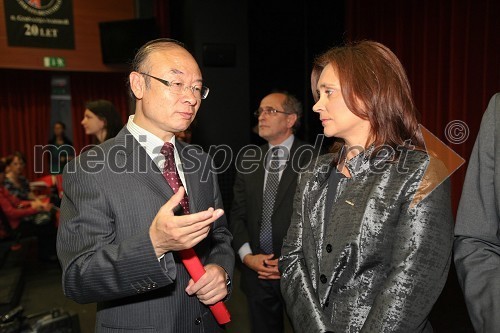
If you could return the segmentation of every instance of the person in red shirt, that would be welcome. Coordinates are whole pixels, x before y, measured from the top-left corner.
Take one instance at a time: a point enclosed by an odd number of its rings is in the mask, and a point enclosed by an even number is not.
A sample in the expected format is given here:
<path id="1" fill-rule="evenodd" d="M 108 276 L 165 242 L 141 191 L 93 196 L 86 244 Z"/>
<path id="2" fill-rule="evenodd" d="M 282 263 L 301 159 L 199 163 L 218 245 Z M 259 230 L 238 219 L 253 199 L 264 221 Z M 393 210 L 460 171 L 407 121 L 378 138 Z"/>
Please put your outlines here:
<path id="1" fill-rule="evenodd" d="M 6 217 L 11 229 L 15 230 L 19 227 L 21 218 L 28 216 L 34 215 L 42 211 L 50 211 L 51 207 L 51 203 L 44 203 L 38 200 L 21 200 L 9 193 L 9 191 L 2 185 L 0 185 L 0 209 Z M 0 184 L 3 184 L 5 176 L 5 170 L 6 166 L 4 162 L 0 161 Z"/>

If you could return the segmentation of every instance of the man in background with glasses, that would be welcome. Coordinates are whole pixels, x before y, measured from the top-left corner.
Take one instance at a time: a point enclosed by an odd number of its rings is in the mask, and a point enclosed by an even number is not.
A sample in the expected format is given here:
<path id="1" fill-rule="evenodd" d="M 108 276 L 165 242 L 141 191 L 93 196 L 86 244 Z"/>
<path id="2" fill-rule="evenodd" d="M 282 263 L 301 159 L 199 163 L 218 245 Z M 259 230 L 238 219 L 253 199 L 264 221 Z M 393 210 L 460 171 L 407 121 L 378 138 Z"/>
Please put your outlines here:
<path id="1" fill-rule="evenodd" d="M 61 208 L 61 223 L 58 236 L 58 253 L 63 271 L 63 287 L 66 296 L 80 303 L 97 302 L 96 332 L 123 331 L 151 332 L 218 332 L 222 330 L 207 307 L 224 299 L 228 294 L 228 283 L 234 267 L 234 253 L 231 247 L 231 237 L 224 214 L 216 175 L 211 169 L 212 164 L 208 156 L 200 150 L 175 139 L 175 133 L 186 130 L 195 118 L 201 103 L 208 95 L 209 89 L 203 85 L 201 72 L 194 58 L 179 42 L 167 38 L 149 42 L 139 49 L 133 61 L 129 81 L 131 95 L 135 100 L 135 113 L 117 136 L 79 156 L 67 166 L 63 177 L 64 195 Z M 194 284 L 179 258 L 179 251 L 194 248 L 207 272 Z M 102 157 L 103 163 L 95 163 Z"/>
<path id="2" fill-rule="evenodd" d="M 283 332 L 284 326 L 284 304 L 280 290 L 280 273 L 278 269 L 278 259 L 281 253 L 282 242 L 288 229 L 292 212 L 292 202 L 297 182 L 298 172 L 304 169 L 313 157 L 313 147 L 295 137 L 294 133 L 299 127 L 302 114 L 302 105 L 295 96 L 283 91 L 271 93 L 263 98 L 255 114 L 258 119 L 258 135 L 268 142 L 260 147 L 252 147 L 243 153 L 236 164 L 237 172 L 234 187 L 234 199 L 232 204 L 230 226 L 234 238 L 233 247 L 241 260 L 242 273 L 241 286 L 248 299 L 252 332 L 264 333 Z"/>

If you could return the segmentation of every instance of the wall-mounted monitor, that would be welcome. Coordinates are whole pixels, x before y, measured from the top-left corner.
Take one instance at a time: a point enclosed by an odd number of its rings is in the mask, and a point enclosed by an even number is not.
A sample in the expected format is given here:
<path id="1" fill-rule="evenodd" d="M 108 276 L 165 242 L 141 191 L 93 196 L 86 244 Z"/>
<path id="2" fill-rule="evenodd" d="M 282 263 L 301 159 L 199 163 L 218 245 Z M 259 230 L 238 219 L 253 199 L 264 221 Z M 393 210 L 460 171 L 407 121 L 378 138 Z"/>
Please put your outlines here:
<path id="1" fill-rule="evenodd" d="M 99 23 L 102 58 L 104 64 L 127 64 L 131 62 L 136 52 L 142 45 L 148 41 L 159 37 L 158 29 L 154 18 L 136 19 L 116 21 L 104 22 Z"/>

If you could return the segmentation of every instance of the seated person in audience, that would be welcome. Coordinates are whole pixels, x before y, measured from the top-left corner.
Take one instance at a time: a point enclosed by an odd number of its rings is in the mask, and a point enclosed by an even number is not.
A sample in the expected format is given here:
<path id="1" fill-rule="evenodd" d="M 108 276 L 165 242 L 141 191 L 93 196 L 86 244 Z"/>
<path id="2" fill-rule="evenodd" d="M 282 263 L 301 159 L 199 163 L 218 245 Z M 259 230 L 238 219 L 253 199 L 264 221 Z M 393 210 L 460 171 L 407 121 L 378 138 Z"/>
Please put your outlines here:
<path id="1" fill-rule="evenodd" d="M 55 260 L 55 237 L 56 239 L 55 211 L 52 204 L 47 200 L 41 200 L 34 195 L 30 189 L 29 183 L 23 175 L 25 162 L 22 154 L 17 153 L 6 158 L 6 162 L 2 167 L 2 176 L 0 179 L 0 186 L 1 208 L 7 219 L 10 228 L 17 238 L 21 235 L 25 236 L 30 235 L 36 236 L 37 240 L 37 247 L 38 255 L 40 260 Z"/>
<path id="2" fill-rule="evenodd" d="M 26 160 L 24 156 L 21 152 L 15 152 L 15 153 L 5 158 L 6 169 L 5 172 L 5 178 L 2 182 L 3 186 L 13 195 L 22 200 L 35 200 L 35 195 L 31 192 L 28 179 L 24 175 Z"/>
<path id="3" fill-rule="evenodd" d="M 50 211 L 51 207 L 51 203 L 43 203 L 38 200 L 21 200 L 10 193 L 4 186 L 0 186 L 0 208 L 7 218 L 11 229 L 18 229 L 21 224 L 20 219 L 28 216 L 32 216 L 42 211 Z M 0 183 L 4 182 L 6 165 L 0 160 Z"/>
<path id="4" fill-rule="evenodd" d="M 31 190 L 28 179 L 24 175 L 26 161 L 24 155 L 20 152 L 16 152 L 4 159 L 6 167 L 5 168 L 5 175 L 4 180 L 0 182 L 0 186 L 4 186 L 10 194 L 16 197 L 20 200 L 32 200 L 37 202 L 37 206 L 43 204 L 40 200 L 43 201 L 43 195 L 37 197 Z M 24 220 L 30 221 L 34 218 L 31 217 Z"/>

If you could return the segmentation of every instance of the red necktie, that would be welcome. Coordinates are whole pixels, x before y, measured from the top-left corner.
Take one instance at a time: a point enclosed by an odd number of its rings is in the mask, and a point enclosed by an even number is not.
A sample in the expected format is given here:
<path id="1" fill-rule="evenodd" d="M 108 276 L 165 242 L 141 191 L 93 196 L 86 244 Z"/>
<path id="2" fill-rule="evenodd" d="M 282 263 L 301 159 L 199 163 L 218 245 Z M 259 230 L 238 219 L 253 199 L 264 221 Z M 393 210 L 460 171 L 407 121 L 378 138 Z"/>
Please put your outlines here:
<path id="1" fill-rule="evenodd" d="M 163 146 L 160 152 L 165 156 L 165 163 L 163 171 L 163 175 L 166 180 L 174 192 L 175 194 L 179 190 L 180 186 L 183 186 L 182 182 L 180 178 L 175 165 L 174 152 L 174 147 L 172 143 L 166 142 Z M 182 207 L 184 214 L 189 214 L 189 200 L 185 192 L 184 198 L 181 200 L 180 204 Z"/>

